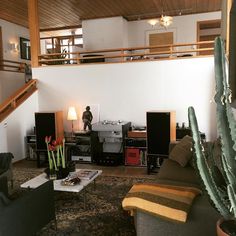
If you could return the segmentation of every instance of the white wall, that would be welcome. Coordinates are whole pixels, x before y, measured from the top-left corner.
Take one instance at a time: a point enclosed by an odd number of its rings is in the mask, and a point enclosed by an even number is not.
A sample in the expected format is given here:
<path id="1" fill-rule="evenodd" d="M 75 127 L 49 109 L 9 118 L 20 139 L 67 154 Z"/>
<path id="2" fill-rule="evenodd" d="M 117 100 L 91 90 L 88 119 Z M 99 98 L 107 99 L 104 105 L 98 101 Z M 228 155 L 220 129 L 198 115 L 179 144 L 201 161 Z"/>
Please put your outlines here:
<path id="1" fill-rule="evenodd" d="M 34 113 L 38 111 L 38 92 L 36 92 L 31 96 L 20 106 L 13 112 L 4 120 L 0 124 L 0 152 L 12 152 L 14 156 L 13 162 L 26 158 L 26 151 L 25 138 L 28 133 L 32 134 L 33 128 L 35 126 L 34 117 Z"/>
<path id="2" fill-rule="evenodd" d="M 210 13 L 206 13 L 190 15 L 186 15 L 173 17 L 173 24 L 166 29 L 158 25 L 158 24 L 153 27 L 149 24 L 148 25 L 148 20 L 131 21 L 127 21 L 121 17 L 114 17 L 101 19 L 85 20 L 82 22 L 83 34 L 84 47 L 83 51 L 90 50 L 94 50 L 116 48 L 128 47 L 149 46 L 149 34 L 155 33 L 168 32 L 174 32 L 174 43 L 192 43 L 197 41 L 197 22 L 199 21 L 221 19 L 221 12 L 212 12 Z"/>
<path id="3" fill-rule="evenodd" d="M 214 61 L 212 57 L 199 58 L 145 62 L 140 62 L 92 65 L 70 66 L 65 67 L 59 66 L 37 68 L 33 69 L 33 76 L 39 80 L 39 111 L 50 111 L 63 110 L 65 129 L 70 130 L 70 124 L 66 119 L 67 108 L 74 104 L 77 108 L 84 107 L 84 104 L 97 104 L 100 108 L 100 120 L 118 120 L 118 119 L 130 121 L 134 124 L 145 125 L 146 111 L 153 110 L 176 110 L 177 122 L 188 124 L 187 110 L 189 106 L 194 106 L 198 117 L 199 125 L 201 131 L 206 133 L 208 139 L 213 139 L 216 135 L 216 126 L 214 104 L 209 103 L 214 93 Z M 82 124 L 75 122 L 76 130 Z M 80 116 L 82 111 L 78 110 Z"/>
<path id="4" fill-rule="evenodd" d="M 10 96 L 17 90 L 22 87 L 25 83 L 25 74 L 21 73 L 16 73 L 4 71 L 0 71 L 0 104 L 6 99 Z"/>
<path id="5" fill-rule="evenodd" d="M 29 30 L 26 28 L 0 19 L 0 26 L 2 30 L 3 53 L 3 59 L 8 60 L 20 61 L 29 63 L 29 61 L 20 59 L 20 50 L 16 51 L 14 51 L 10 50 L 9 45 L 11 43 L 15 43 L 19 46 L 19 37 L 29 38 Z M 0 103 L 14 92 L 24 84 L 25 79 L 24 74 L 11 72 L 0 71 Z"/>
<path id="6" fill-rule="evenodd" d="M 133 21 L 128 22 L 128 35 L 129 47 L 134 47 L 147 45 L 148 47 L 149 43 L 146 37 L 151 33 L 165 32 L 174 31 L 174 43 L 191 43 L 197 41 L 197 21 L 220 19 L 221 19 L 221 12 L 213 12 L 209 13 L 206 13 L 190 15 L 186 15 L 173 17 L 173 24 L 166 29 L 157 25 L 153 27 L 147 23 L 147 20 Z"/>
<path id="7" fill-rule="evenodd" d="M 127 24 L 126 20 L 121 17 L 110 17 L 112 18 L 95 19 L 82 21 L 83 35 L 84 49 L 87 50 L 94 50 L 105 49 L 116 48 L 127 47 L 127 38 L 128 40 L 127 31 Z"/>
<path id="8" fill-rule="evenodd" d="M 16 52 L 10 50 L 9 47 L 9 43 L 16 43 L 19 47 L 19 37 L 28 38 L 29 40 L 29 30 L 26 28 L 9 22 L 4 20 L 0 19 L 0 25 L 2 29 L 3 49 L 3 58 L 6 60 L 11 60 L 18 61 L 29 62 L 29 61 L 20 59 L 20 50 L 19 50 Z"/>

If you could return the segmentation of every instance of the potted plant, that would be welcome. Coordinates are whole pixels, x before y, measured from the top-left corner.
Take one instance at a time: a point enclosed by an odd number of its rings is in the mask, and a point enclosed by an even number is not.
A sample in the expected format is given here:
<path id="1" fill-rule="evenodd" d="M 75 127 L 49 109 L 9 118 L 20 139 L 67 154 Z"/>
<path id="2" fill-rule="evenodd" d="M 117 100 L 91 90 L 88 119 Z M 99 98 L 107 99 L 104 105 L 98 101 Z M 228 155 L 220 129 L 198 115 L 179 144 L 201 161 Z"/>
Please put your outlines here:
<path id="1" fill-rule="evenodd" d="M 47 148 L 48 160 L 49 165 L 49 169 L 46 169 L 46 173 L 47 173 L 50 179 L 59 179 L 67 177 L 69 173 L 69 169 L 67 164 L 66 166 L 65 155 L 65 151 L 64 153 L 65 147 L 65 139 L 58 138 L 58 139 L 52 141 L 51 138 L 51 136 L 46 136 L 45 139 L 46 144 Z"/>
<path id="2" fill-rule="evenodd" d="M 212 149 L 208 149 L 208 153 L 204 147 L 204 146 L 200 137 L 197 121 L 193 107 L 189 107 L 188 111 L 190 127 L 191 127 L 193 138 L 193 145 L 196 158 L 195 161 L 195 166 L 199 173 L 206 191 L 211 201 L 222 216 L 225 221 L 219 221 L 218 224 L 221 227 L 217 231 L 223 230 L 225 234 L 221 235 L 236 235 L 236 156 L 236 124 L 232 109 L 230 105 L 231 101 L 231 91 L 229 88 L 227 75 L 227 63 L 224 50 L 224 44 L 222 39 L 218 37 L 215 40 L 215 71 L 216 91 L 215 100 L 217 108 L 216 110 L 217 122 L 217 129 L 221 144 L 221 171 L 215 166 L 210 165 L 207 157 L 212 156 Z"/>

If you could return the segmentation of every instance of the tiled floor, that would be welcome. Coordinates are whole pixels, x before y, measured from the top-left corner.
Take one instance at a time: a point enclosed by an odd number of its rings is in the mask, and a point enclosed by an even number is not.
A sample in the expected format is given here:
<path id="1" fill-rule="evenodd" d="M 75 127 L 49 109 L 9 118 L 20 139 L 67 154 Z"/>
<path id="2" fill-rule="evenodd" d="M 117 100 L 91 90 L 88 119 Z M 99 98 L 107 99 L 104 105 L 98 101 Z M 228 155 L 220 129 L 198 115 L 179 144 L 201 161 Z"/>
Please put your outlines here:
<path id="1" fill-rule="evenodd" d="M 122 165 L 116 166 L 105 166 L 93 164 L 89 164 L 79 163 L 77 162 L 76 164 L 76 168 L 87 169 L 100 169 L 103 171 L 103 175 L 116 176 L 133 176 L 152 177 L 149 175 L 147 175 L 147 169 L 146 167 L 126 166 Z M 13 164 L 13 166 L 20 167 L 22 167 L 37 168 L 36 163 L 36 161 L 32 160 L 23 160 Z M 43 169 L 46 167 L 42 167 Z"/>

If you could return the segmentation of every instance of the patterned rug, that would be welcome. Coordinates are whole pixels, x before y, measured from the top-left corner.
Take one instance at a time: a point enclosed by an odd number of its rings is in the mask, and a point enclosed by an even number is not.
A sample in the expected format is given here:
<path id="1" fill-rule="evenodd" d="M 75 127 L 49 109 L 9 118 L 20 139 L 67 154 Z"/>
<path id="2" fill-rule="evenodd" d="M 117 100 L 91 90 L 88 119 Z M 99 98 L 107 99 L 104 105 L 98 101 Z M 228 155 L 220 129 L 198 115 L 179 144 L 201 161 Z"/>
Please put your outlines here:
<path id="1" fill-rule="evenodd" d="M 88 236 L 94 235 L 99 236 L 131 236 L 135 235 L 135 230 L 133 218 L 128 215 L 126 211 L 123 211 L 121 204 L 122 201 L 125 196 L 134 183 L 149 182 L 154 182 L 149 178 L 104 176 L 99 176 L 96 180 L 96 187 L 92 184 L 86 187 L 86 192 L 77 193 L 55 192 L 55 200 L 57 223 L 57 230 L 56 230 L 53 222 L 48 225 L 40 231 L 37 235 L 48 236 L 48 235 L 63 236 L 71 235 Z M 20 187 L 22 183 L 41 173 L 43 169 L 14 168 L 14 187 L 12 194 L 14 198 L 25 193 Z M 84 193 L 85 195 L 85 206 L 84 204 Z"/>

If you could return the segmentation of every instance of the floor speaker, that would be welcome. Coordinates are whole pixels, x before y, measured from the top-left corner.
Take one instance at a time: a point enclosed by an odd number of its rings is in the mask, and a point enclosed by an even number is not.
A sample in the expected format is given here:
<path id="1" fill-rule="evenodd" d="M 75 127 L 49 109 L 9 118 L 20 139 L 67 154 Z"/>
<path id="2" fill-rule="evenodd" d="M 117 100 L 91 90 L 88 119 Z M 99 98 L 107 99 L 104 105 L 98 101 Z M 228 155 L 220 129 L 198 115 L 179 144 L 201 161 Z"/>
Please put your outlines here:
<path id="1" fill-rule="evenodd" d="M 35 120 L 36 140 L 36 150 L 38 151 L 42 151 L 48 149 L 46 148 L 45 137 L 48 136 L 52 136 L 52 140 L 54 140 L 59 137 L 63 138 L 64 136 L 63 123 L 63 116 L 62 111 L 57 111 L 59 112 L 41 112 L 35 113 Z"/>
<path id="2" fill-rule="evenodd" d="M 168 156 L 169 143 L 176 140 L 176 129 L 175 112 L 160 112 L 156 111 L 154 112 L 147 112 L 146 118 L 147 132 L 147 153 L 149 156 L 166 157 Z"/>

